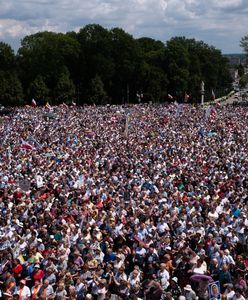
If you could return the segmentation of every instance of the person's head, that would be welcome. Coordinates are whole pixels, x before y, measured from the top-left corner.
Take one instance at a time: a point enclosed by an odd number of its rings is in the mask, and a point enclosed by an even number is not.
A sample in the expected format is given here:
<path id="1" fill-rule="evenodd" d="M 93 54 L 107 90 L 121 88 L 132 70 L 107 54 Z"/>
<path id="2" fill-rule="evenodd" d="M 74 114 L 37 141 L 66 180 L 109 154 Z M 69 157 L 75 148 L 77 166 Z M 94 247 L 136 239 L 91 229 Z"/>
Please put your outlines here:
<path id="1" fill-rule="evenodd" d="M 203 261 L 201 258 L 197 260 L 197 267 L 200 267 L 202 265 Z"/>
<path id="2" fill-rule="evenodd" d="M 212 285 L 211 289 L 212 293 L 212 295 L 217 295 L 219 291 L 217 285 L 215 284 L 216 285 Z"/>
<path id="3" fill-rule="evenodd" d="M 226 288 L 229 292 L 230 291 L 233 289 L 233 284 L 227 284 Z"/>
<path id="4" fill-rule="evenodd" d="M 57 288 L 59 292 L 60 291 L 63 291 L 64 289 L 64 284 L 63 283 L 59 283 Z"/>
<path id="5" fill-rule="evenodd" d="M 102 287 L 103 289 L 104 285 L 105 287 L 107 282 L 106 279 L 102 279 L 99 281 L 99 285 L 101 289 Z"/>
<path id="6" fill-rule="evenodd" d="M 39 280 L 35 280 L 34 284 L 35 286 L 36 287 L 40 285 L 40 281 Z"/>
<path id="7" fill-rule="evenodd" d="M 48 287 L 49 283 L 49 280 L 45 279 L 47 280 L 44 280 L 44 286 L 47 287 Z"/>
<path id="8" fill-rule="evenodd" d="M 170 300 L 173 299 L 172 294 L 173 293 L 167 292 L 165 294 L 165 298 L 166 300 Z"/>
<path id="9" fill-rule="evenodd" d="M 192 292 L 192 288 L 191 285 L 187 284 L 184 288 L 184 290 L 186 294 L 190 292 Z"/>
<path id="10" fill-rule="evenodd" d="M 230 256 L 230 251 L 227 249 L 225 249 L 224 252 L 224 254 L 228 256 L 229 254 Z"/>
<path id="11" fill-rule="evenodd" d="M 178 282 L 178 278 L 177 277 L 173 277 L 171 280 L 171 284 L 172 286 L 176 286 Z"/>
<path id="12" fill-rule="evenodd" d="M 21 281 L 20 279 L 20 287 L 23 288 L 25 286 L 26 282 L 23 278 Z"/>
<path id="13" fill-rule="evenodd" d="M 240 289 L 236 289 L 235 292 L 236 297 L 239 298 L 242 294 L 242 290 Z"/>
<path id="14" fill-rule="evenodd" d="M 75 295 L 75 287 L 71 285 L 69 287 L 69 294 L 71 295 Z"/>
<path id="15" fill-rule="evenodd" d="M 137 277 L 139 273 L 138 270 L 135 269 L 132 274 L 133 274 L 133 277 L 136 278 Z"/>

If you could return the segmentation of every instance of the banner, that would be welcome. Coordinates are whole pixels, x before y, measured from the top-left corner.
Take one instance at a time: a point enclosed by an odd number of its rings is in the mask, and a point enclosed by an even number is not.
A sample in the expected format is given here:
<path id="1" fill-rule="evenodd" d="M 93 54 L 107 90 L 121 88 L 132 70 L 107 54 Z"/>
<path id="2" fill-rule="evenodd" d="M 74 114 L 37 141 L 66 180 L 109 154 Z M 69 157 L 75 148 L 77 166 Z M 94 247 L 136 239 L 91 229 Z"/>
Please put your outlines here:
<path id="1" fill-rule="evenodd" d="M 37 175 L 36 180 L 37 188 L 39 188 L 43 187 L 43 178 L 39 175 Z"/>
<path id="2" fill-rule="evenodd" d="M 208 288 L 209 296 L 209 300 L 217 300 L 221 298 L 220 295 L 220 285 L 219 281 L 214 282 L 210 283 L 209 282 Z"/>

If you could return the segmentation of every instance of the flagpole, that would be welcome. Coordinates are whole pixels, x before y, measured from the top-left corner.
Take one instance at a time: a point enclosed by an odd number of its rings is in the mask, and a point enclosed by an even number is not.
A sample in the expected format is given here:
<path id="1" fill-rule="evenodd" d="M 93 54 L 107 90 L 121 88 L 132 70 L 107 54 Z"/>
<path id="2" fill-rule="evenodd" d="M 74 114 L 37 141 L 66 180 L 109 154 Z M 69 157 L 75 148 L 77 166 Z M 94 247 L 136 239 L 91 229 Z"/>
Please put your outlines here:
<path id="1" fill-rule="evenodd" d="M 203 80 L 201 83 L 201 102 L 202 108 L 204 106 L 204 102 L 205 88 L 205 84 Z"/>
<path id="2" fill-rule="evenodd" d="M 129 114 L 128 112 L 126 116 L 125 131 L 125 136 L 128 137 L 129 122 Z"/>

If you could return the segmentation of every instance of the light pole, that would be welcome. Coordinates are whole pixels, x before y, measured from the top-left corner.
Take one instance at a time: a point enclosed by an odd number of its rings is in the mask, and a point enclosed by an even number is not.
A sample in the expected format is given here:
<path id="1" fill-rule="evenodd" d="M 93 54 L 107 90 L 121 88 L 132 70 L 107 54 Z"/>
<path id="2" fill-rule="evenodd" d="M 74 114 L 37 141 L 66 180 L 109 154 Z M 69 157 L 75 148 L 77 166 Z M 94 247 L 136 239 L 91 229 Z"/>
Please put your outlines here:
<path id="1" fill-rule="evenodd" d="M 201 95 L 201 105 L 204 106 L 204 102 L 205 88 L 205 84 L 203 80 L 201 83 L 201 91 L 200 89 Z"/>

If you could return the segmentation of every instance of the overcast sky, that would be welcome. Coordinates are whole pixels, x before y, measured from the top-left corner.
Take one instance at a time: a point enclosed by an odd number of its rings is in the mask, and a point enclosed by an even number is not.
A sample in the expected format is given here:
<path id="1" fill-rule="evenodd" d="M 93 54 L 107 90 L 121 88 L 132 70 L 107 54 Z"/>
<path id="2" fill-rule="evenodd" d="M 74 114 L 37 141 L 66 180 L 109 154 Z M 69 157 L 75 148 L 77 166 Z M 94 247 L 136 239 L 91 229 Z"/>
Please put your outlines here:
<path id="1" fill-rule="evenodd" d="M 242 51 L 239 46 L 239 41 L 243 36 L 248 34 L 248 0 L 0 0 L 0 40 L 10 43 L 16 49 L 19 47 L 21 38 L 29 34 L 44 30 L 64 32 L 68 31 L 77 30 L 87 24 L 96 23 L 108 28 L 116 27 L 120 27 L 137 37 L 147 36 L 164 41 L 164 42 L 174 36 L 184 36 L 201 40 L 222 50 L 223 53 L 241 53 Z"/>

